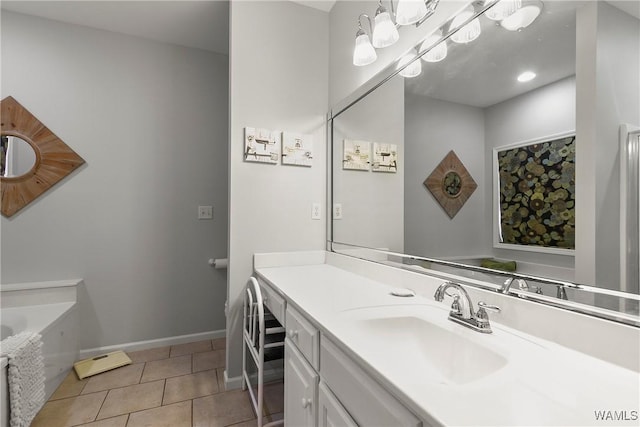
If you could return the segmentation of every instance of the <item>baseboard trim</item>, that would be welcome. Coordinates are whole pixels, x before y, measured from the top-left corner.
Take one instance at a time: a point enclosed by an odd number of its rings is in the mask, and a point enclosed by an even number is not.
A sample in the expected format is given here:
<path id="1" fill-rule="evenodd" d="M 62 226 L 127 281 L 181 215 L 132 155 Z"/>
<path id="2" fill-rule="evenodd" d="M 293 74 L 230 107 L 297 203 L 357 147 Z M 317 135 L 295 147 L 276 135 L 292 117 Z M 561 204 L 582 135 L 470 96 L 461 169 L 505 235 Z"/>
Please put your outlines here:
<path id="1" fill-rule="evenodd" d="M 106 346 L 80 350 L 79 355 L 80 359 L 83 359 L 118 350 L 127 351 L 136 351 L 149 349 L 159 347 L 182 344 L 202 340 L 222 338 L 226 336 L 226 329 L 213 331 L 168 337 L 157 339 L 142 341 L 126 343 L 116 345 Z"/>
<path id="2" fill-rule="evenodd" d="M 225 368 L 224 374 L 225 390 L 229 390 L 240 389 L 242 386 L 242 377 L 240 376 L 233 377 L 229 378 L 228 376 L 228 372 Z"/>

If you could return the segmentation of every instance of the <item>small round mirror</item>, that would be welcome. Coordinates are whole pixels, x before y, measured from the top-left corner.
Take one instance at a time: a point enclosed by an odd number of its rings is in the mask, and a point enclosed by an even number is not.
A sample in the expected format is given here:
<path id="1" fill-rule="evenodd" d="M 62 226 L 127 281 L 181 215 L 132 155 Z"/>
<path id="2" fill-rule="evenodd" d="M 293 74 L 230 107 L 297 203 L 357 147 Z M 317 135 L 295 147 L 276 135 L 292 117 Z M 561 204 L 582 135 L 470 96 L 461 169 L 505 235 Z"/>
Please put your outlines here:
<path id="1" fill-rule="evenodd" d="M 26 141 L 18 137 L 10 135 L 2 135 L 0 147 L 0 177 L 7 178 L 19 177 L 26 174 L 34 167 L 36 160 L 36 154 L 34 148 Z"/>

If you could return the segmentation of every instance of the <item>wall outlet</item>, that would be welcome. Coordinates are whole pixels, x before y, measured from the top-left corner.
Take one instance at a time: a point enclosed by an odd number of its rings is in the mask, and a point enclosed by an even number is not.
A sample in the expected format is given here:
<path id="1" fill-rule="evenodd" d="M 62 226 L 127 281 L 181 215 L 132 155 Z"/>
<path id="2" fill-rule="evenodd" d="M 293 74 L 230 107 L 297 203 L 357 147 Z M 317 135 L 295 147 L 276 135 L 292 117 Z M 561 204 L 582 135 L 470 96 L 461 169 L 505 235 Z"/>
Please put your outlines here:
<path id="1" fill-rule="evenodd" d="M 211 206 L 198 206 L 198 219 L 213 219 L 213 207 Z"/>
<path id="2" fill-rule="evenodd" d="M 313 203 L 312 206 L 312 213 L 311 218 L 314 220 L 320 220 L 321 218 L 321 204 L 319 203 Z"/>
<path id="3" fill-rule="evenodd" d="M 333 206 L 333 218 L 334 220 L 338 220 L 342 219 L 343 212 L 342 209 L 342 205 L 339 203 L 335 203 Z"/>

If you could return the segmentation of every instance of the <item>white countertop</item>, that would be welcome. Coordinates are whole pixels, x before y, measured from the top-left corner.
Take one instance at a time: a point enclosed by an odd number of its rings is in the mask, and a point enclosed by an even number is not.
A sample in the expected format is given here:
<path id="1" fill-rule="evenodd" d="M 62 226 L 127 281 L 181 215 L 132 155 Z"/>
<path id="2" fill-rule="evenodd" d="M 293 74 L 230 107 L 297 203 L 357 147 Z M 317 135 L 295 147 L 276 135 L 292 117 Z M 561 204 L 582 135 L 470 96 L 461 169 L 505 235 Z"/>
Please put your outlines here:
<path id="1" fill-rule="evenodd" d="M 307 265 L 268 267 L 257 266 L 256 273 L 285 297 L 287 301 L 301 311 L 328 337 L 392 394 L 429 425 L 552 425 L 559 426 L 580 425 L 639 425 L 640 377 L 638 373 L 516 330 L 492 321 L 493 334 L 482 334 L 447 320 L 450 299 L 441 304 L 427 297 L 401 298 L 389 295 L 391 286 L 331 265 L 318 263 Z M 412 352 L 405 354 L 394 351 L 394 346 L 384 344 L 397 337 L 380 330 L 379 335 L 363 336 L 358 325 L 369 320 L 370 307 L 384 307 L 385 316 L 400 316 L 426 319 L 469 340 L 478 350 L 486 349 L 505 358 L 507 362 L 490 375 L 477 379 L 465 379 L 460 385 L 444 381 L 432 372 L 416 364 Z M 604 411 L 610 418 L 606 421 L 596 419 L 595 411 Z"/>

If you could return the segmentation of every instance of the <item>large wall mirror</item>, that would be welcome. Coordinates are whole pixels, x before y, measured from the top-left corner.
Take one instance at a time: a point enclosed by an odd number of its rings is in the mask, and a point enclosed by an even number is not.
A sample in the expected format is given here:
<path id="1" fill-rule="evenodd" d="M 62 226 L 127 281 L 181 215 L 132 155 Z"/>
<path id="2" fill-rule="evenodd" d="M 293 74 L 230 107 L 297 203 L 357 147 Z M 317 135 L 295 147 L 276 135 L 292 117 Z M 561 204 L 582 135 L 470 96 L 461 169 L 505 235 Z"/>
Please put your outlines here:
<path id="1" fill-rule="evenodd" d="M 637 2 L 556 0 L 543 2 L 522 1 L 522 8 L 539 7 L 541 13 L 527 25 L 516 19 L 500 22 L 486 17 L 494 3 L 477 2 L 470 4 L 477 19 L 464 21 L 479 26 L 480 36 L 466 41 L 450 20 L 436 33 L 440 38 L 417 44 L 419 75 L 412 77 L 395 63 L 381 73 L 365 96 L 352 96 L 331 111 L 332 203 L 341 205 L 341 218 L 333 218 L 331 236 L 333 250 L 377 259 L 407 268 L 465 276 L 472 282 L 493 283 L 496 290 L 515 278 L 526 278 L 512 289 L 534 299 L 586 305 L 596 310 L 609 311 L 638 325 L 638 277 L 620 272 L 640 260 L 626 255 L 620 240 L 638 240 L 637 232 L 621 238 L 626 221 L 619 208 L 627 190 L 638 193 L 638 187 L 621 189 L 621 183 L 621 125 L 640 126 L 640 7 Z M 380 156 L 394 156 L 396 168 L 382 171 L 375 166 L 385 158 Z M 503 239 L 507 222 L 521 239 L 511 245 Z M 360 163 L 369 162 L 370 168 L 352 168 L 355 142 Z M 501 179 L 511 180 L 507 200 L 500 190 L 506 188 Z M 508 176 L 498 168 L 500 164 L 514 173 Z"/>

